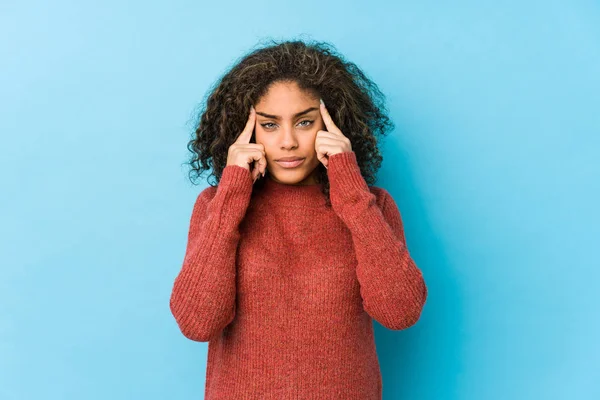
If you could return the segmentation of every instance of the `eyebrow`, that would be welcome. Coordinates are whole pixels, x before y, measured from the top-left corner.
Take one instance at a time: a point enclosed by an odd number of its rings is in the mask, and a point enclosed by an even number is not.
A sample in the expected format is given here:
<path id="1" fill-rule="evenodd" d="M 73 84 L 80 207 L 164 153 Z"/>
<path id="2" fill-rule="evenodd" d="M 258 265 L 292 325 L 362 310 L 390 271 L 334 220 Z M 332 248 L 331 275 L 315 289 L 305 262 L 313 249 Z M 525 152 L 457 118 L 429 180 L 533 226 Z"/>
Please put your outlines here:
<path id="1" fill-rule="evenodd" d="M 257 111 L 256 110 L 256 114 L 269 118 L 276 119 L 274 120 L 279 120 L 280 118 L 280 116 L 274 115 L 269 114 Z M 302 115 L 314 110 L 318 110 L 319 109 L 315 107 L 311 107 L 303 111 L 297 113 L 293 115 L 294 118 Z"/>

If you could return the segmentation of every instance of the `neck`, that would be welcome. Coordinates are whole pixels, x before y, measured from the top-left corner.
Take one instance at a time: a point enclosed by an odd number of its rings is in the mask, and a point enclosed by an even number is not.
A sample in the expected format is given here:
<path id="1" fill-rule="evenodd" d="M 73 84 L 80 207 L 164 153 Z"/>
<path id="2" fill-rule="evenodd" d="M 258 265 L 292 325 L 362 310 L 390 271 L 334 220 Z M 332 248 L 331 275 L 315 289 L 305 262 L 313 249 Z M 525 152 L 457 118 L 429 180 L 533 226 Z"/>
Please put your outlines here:
<path id="1" fill-rule="evenodd" d="M 277 182 L 267 175 L 261 189 L 258 193 L 259 201 L 267 201 L 273 206 L 291 207 L 296 206 L 300 206 L 319 207 L 325 205 L 326 198 L 321 189 L 321 184 L 317 183 L 313 184 L 296 185 Z"/>

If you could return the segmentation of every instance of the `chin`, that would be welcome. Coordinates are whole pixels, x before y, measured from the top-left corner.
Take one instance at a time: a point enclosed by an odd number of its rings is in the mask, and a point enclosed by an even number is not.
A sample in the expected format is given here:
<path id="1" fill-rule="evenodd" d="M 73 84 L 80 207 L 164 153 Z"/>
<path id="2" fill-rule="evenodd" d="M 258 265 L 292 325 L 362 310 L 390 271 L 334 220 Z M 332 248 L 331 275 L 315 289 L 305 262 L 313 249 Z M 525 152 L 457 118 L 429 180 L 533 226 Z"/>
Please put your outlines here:
<path id="1" fill-rule="evenodd" d="M 275 174 L 272 175 L 275 180 L 281 183 L 293 185 L 305 184 L 305 181 L 310 181 L 310 173 L 307 174 L 305 171 L 284 171 L 286 170 L 278 172 L 275 176 Z"/>

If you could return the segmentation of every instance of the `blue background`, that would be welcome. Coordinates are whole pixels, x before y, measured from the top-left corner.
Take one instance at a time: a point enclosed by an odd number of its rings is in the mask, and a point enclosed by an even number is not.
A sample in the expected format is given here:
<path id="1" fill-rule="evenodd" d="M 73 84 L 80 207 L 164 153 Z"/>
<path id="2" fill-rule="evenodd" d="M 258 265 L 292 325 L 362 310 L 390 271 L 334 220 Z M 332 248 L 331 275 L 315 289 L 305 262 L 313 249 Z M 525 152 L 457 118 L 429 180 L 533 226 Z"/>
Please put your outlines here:
<path id="1" fill-rule="evenodd" d="M 111 1 L 97 2 L 59 1 L 7 1 L 0 6 L 0 128 L 2 135 L 0 219 L 0 398 L 5 400 L 38 399 L 200 399 L 203 395 L 207 344 L 189 341 L 180 334 L 168 307 L 172 283 L 181 266 L 193 201 L 205 185 L 191 186 L 184 163 L 195 110 L 211 84 L 242 54 L 264 39 L 304 38 L 330 41 L 349 59 L 355 62 L 384 90 L 396 129 L 384 142 L 384 161 L 377 186 L 388 188 L 402 212 L 409 250 L 425 275 L 430 294 L 420 322 L 406 331 L 390 331 L 375 323 L 386 399 L 600 399 L 599 241 L 600 145 L 600 4 L 596 1 L 467 1 L 275 2 Z"/>

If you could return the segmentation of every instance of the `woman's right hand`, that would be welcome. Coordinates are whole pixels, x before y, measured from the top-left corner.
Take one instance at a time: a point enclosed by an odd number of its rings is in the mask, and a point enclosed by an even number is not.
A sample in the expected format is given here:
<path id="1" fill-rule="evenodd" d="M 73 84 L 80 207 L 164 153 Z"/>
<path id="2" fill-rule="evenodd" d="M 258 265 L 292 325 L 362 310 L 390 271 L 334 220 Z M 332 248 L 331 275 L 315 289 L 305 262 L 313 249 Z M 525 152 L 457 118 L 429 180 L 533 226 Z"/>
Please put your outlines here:
<path id="1" fill-rule="evenodd" d="M 228 149 L 227 165 L 237 165 L 246 168 L 250 171 L 255 182 L 260 174 L 264 177 L 267 165 L 264 147 L 262 144 L 250 143 L 256 120 L 255 109 L 251 106 L 249 117 L 245 127 L 236 140 Z M 251 163 L 253 166 L 252 170 L 249 168 Z"/>

